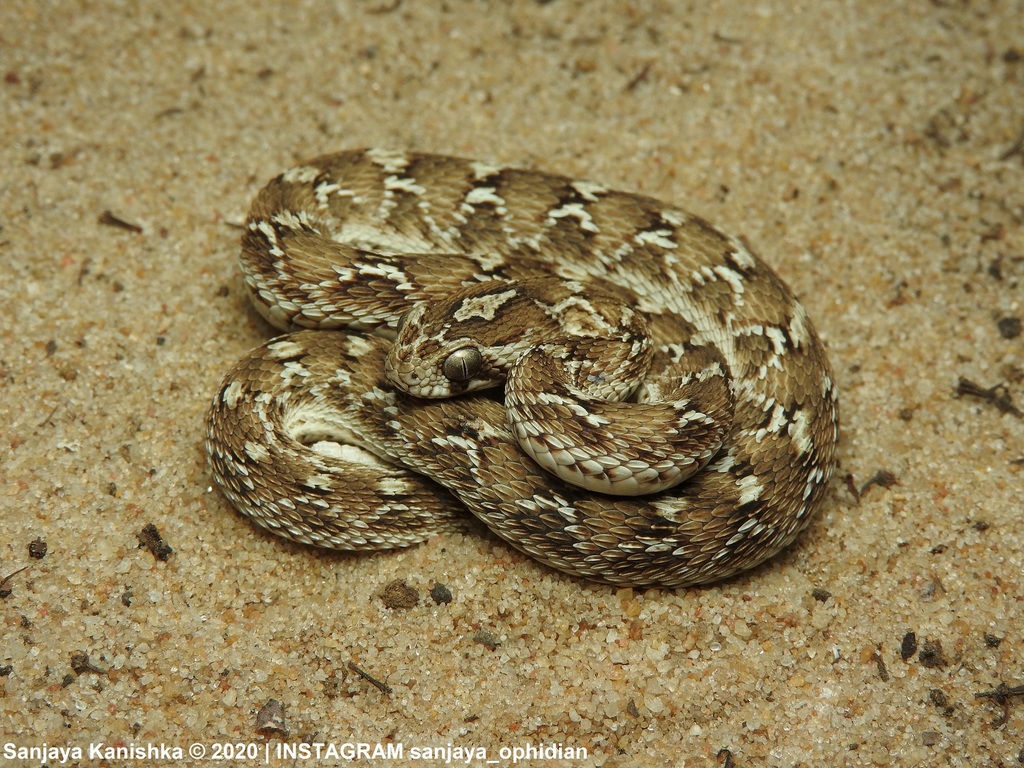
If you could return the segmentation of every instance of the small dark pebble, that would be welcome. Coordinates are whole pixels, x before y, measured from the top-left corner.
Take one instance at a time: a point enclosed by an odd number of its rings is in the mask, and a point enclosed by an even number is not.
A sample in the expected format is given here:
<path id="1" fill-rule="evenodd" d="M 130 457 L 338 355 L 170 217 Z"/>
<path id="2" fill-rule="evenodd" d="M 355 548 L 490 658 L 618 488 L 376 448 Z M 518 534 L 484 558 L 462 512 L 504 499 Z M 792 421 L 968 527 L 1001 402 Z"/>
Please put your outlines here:
<path id="1" fill-rule="evenodd" d="M 941 734 L 935 731 L 929 731 L 931 730 L 922 732 L 922 744 L 925 746 L 933 746 L 939 743 L 941 738 Z"/>
<path id="2" fill-rule="evenodd" d="M 28 544 L 28 553 L 30 557 L 38 560 L 45 557 L 48 548 L 46 543 L 40 538 L 37 538 Z"/>
<path id="3" fill-rule="evenodd" d="M 473 636 L 473 641 L 482 645 L 483 645 L 491 650 L 496 650 L 500 643 L 496 636 L 488 630 L 478 630 Z"/>
<path id="4" fill-rule="evenodd" d="M 1022 329 L 1022 321 L 1019 317 L 1003 317 L 997 321 L 997 328 L 1001 336 L 1005 339 L 1014 339 L 1021 335 Z"/>
<path id="5" fill-rule="evenodd" d="M 141 546 L 146 547 L 159 561 L 166 561 L 174 551 L 167 543 L 163 541 L 161 534 L 154 524 L 149 523 L 139 532 L 138 537 Z"/>
<path id="6" fill-rule="evenodd" d="M 131 607 L 133 596 L 133 591 L 131 587 L 126 587 L 121 595 L 120 600 L 125 607 Z"/>
<path id="7" fill-rule="evenodd" d="M 72 652 L 70 658 L 70 663 L 73 671 L 78 675 L 88 672 L 99 674 L 108 674 L 109 668 L 107 665 L 93 661 L 88 654 L 81 652 Z"/>
<path id="8" fill-rule="evenodd" d="M 823 603 L 832 597 L 832 593 L 822 588 L 816 588 L 812 590 L 812 597 L 816 600 Z"/>
<path id="9" fill-rule="evenodd" d="M 951 717 L 955 711 L 954 707 L 950 705 L 948 697 L 942 690 L 933 688 L 929 692 L 929 700 L 937 709 L 941 710 L 941 714 L 947 718 Z"/>
<path id="10" fill-rule="evenodd" d="M 446 585 L 437 583 L 430 589 L 430 595 L 436 605 L 452 603 L 453 597 L 452 593 Z"/>
<path id="11" fill-rule="evenodd" d="M 13 665 L 6 665 L 1 667 L 0 668 L 0 677 L 5 677 L 9 676 L 13 670 Z"/>
<path id="12" fill-rule="evenodd" d="M 257 714 L 256 721 L 256 730 L 270 730 L 282 733 L 287 733 L 285 721 L 285 714 L 283 704 L 278 700 L 271 698 L 263 705 Z"/>
<path id="13" fill-rule="evenodd" d="M 985 632 L 983 637 L 986 647 L 991 648 L 998 648 L 1004 639 L 991 633 Z"/>
<path id="14" fill-rule="evenodd" d="M 399 580 L 395 580 L 386 585 L 381 594 L 381 599 L 385 606 L 391 609 L 404 610 L 410 609 L 419 604 L 419 593 L 413 588 L 409 586 L 403 581 Z"/>
<path id="15" fill-rule="evenodd" d="M 927 668 L 940 668 L 948 665 L 948 660 L 944 657 L 940 641 L 935 641 L 925 640 L 921 647 L 918 657 L 921 664 Z"/>
<path id="16" fill-rule="evenodd" d="M 917 652 L 918 647 L 916 633 L 912 632 L 907 632 L 904 636 L 901 645 L 900 655 L 902 660 L 906 662 Z"/>

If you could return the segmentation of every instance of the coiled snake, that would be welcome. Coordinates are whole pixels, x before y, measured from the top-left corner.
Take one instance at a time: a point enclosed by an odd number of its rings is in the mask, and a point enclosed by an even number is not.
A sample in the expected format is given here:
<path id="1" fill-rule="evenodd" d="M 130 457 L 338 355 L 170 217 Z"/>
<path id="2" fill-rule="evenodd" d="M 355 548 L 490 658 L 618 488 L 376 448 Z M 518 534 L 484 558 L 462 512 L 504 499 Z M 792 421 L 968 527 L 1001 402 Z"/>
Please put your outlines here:
<path id="1" fill-rule="evenodd" d="M 459 525 L 464 506 L 509 544 L 558 570 L 610 584 L 680 586 L 715 581 L 756 565 L 788 545 L 807 524 L 832 474 L 838 433 L 837 391 L 820 339 L 784 282 L 740 240 L 683 211 L 648 198 L 541 172 L 503 168 L 444 156 L 366 150 L 323 156 L 291 169 L 270 182 L 254 200 L 242 240 L 242 271 L 253 302 L 270 324 L 289 332 L 253 350 L 227 375 L 210 408 L 206 446 L 216 482 L 233 505 L 260 525 L 292 540 L 338 549 L 371 550 L 407 546 Z"/>

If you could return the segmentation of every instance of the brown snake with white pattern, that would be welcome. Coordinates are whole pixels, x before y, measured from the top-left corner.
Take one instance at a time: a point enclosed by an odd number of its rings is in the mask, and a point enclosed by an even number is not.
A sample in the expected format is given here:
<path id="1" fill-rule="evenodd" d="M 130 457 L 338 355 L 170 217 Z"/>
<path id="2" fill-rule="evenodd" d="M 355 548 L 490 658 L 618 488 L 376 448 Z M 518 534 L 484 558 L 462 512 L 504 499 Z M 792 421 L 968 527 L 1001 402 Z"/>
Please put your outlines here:
<path id="1" fill-rule="evenodd" d="M 839 430 L 837 392 L 823 348 L 803 309 L 780 278 L 740 240 L 675 207 L 648 198 L 536 171 L 508 169 L 444 156 L 365 150 L 322 156 L 272 179 L 253 202 L 242 244 L 242 270 L 254 305 L 273 326 L 289 332 L 253 350 L 227 375 L 209 410 L 207 448 L 215 480 L 233 505 L 264 528 L 296 541 L 337 549 L 374 550 L 407 546 L 463 524 L 462 506 L 514 547 L 560 571 L 614 585 L 674 587 L 716 581 L 759 564 L 791 543 L 809 521 L 833 472 Z"/>

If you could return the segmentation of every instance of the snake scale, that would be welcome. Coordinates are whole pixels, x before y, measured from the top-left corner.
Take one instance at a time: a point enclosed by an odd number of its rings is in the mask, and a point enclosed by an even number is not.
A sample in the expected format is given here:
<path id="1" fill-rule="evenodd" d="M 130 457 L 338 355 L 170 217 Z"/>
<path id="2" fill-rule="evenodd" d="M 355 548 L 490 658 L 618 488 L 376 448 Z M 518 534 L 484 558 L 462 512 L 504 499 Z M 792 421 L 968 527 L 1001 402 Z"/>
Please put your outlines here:
<path id="1" fill-rule="evenodd" d="M 287 332 L 252 351 L 225 377 L 208 414 L 206 446 L 215 480 L 232 504 L 259 525 L 292 540 L 335 549 L 373 550 L 403 547 L 465 524 L 465 507 L 501 539 L 544 564 L 584 579 L 622 586 L 682 586 L 712 582 L 753 567 L 788 546 L 808 523 L 832 475 L 839 432 L 837 389 L 819 337 L 785 283 L 741 241 L 696 216 L 653 199 L 547 173 L 506 168 L 445 156 L 359 149 L 315 158 L 280 174 L 256 195 L 242 239 L 241 269 L 253 304 L 273 326 Z M 636 356 L 646 367 L 633 385 L 618 382 Z M 550 344 L 543 340 L 543 324 L 568 325 Z M 544 366 L 558 371 L 540 376 L 554 392 L 531 389 Z M 491 351 L 491 343 L 520 345 L 507 355 Z M 543 467 L 544 459 L 569 473 L 568 481 Z M 474 377 L 492 377 L 491 390 L 476 389 Z M 614 396 L 588 386 L 619 387 Z"/>

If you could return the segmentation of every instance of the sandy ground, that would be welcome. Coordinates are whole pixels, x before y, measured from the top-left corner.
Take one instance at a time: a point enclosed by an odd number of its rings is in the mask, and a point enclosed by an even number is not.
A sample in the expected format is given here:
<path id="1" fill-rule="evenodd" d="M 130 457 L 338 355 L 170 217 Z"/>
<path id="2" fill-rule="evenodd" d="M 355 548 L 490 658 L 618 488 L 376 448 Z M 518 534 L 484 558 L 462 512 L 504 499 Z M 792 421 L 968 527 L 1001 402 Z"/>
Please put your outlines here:
<path id="1" fill-rule="evenodd" d="M 1018 2 L 701 3 L 348 1 L 318 3 L 12 2 L 0 4 L 0 576 L 0 765 L 62 764 L 60 756 L 19 751 L 32 747 L 81 748 L 78 765 L 171 765 L 145 748 L 202 746 L 254 745 L 237 763 L 336 765 L 346 756 L 290 759 L 278 746 L 369 744 L 365 765 L 438 765 L 415 748 L 481 749 L 497 764 L 513 764 L 512 747 L 550 747 L 529 765 L 760 766 L 1012 766 L 1024 761 L 1024 698 L 977 698 L 977 693 L 1024 683 L 1024 417 L 1024 233 L 1024 5 Z M 841 391 L 843 430 L 838 477 L 814 524 L 787 553 L 741 578 L 703 589 L 631 591 L 585 584 L 539 566 L 483 532 L 440 537 L 410 550 L 364 557 L 314 551 L 257 531 L 211 489 L 202 443 L 205 407 L 230 364 L 270 332 L 246 302 L 236 264 L 240 222 L 257 187 L 296 159 L 358 145 L 434 151 L 566 173 L 671 200 L 747 237 L 797 291 L 827 343 Z M 412 608 L 387 607 L 381 592 L 395 579 L 419 593 Z M 162 561 L 137 536 L 150 523 L 174 552 Z M 436 583 L 452 591 L 450 604 L 431 599 Z M 124 752 L 88 753 L 99 742 Z M 962 378 L 980 391 L 957 393 Z"/>

